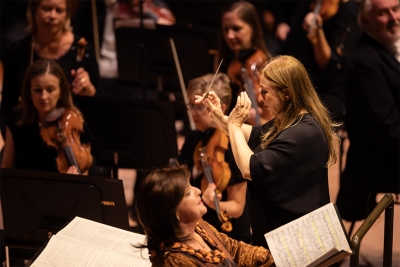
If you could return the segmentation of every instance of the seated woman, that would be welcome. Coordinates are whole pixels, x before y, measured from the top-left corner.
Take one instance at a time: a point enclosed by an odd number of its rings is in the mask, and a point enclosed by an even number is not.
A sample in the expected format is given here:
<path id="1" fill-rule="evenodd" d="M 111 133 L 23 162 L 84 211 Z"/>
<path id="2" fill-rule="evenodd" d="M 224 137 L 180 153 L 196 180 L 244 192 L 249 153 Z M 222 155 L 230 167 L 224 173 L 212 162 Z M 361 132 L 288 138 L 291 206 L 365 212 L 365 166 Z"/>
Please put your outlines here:
<path id="1" fill-rule="evenodd" d="M 90 168 L 94 175 L 96 170 L 93 158 L 90 153 L 90 144 L 91 138 L 90 131 L 85 127 L 81 113 L 74 105 L 67 80 L 60 66 L 53 60 L 40 59 L 28 68 L 24 81 L 20 105 L 14 113 L 7 119 L 6 137 L 1 167 L 44 171 L 78 173 L 78 167 L 82 173 L 87 173 Z M 61 122 L 61 118 L 65 115 L 70 115 L 62 125 L 64 131 L 59 133 L 65 134 L 68 140 L 58 140 L 58 136 L 55 126 L 44 127 L 47 124 L 51 124 L 50 120 Z M 70 167 L 66 157 L 64 147 L 68 141 L 72 151 L 78 166 Z M 55 116 L 49 119 L 49 114 Z M 55 115 L 60 110 L 59 116 Z M 79 135 L 83 131 L 82 137 Z M 60 115 L 60 120 L 57 120 Z"/>
<path id="2" fill-rule="evenodd" d="M 243 178 L 234 161 L 232 153 L 229 147 L 229 140 L 226 134 L 215 124 L 210 116 L 205 109 L 204 104 L 195 104 L 195 95 L 204 94 L 208 89 L 213 79 L 214 79 L 211 88 L 221 99 L 222 110 L 226 112 L 232 98 L 232 94 L 229 77 L 226 74 L 220 73 L 214 77 L 214 74 L 208 74 L 194 79 L 189 82 L 187 90 L 189 102 L 188 107 L 197 130 L 189 132 L 186 138 L 179 157 L 179 162 L 186 164 L 192 172 L 190 181 L 193 186 L 201 189 L 203 194 L 202 198 L 209 211 L 205 215 L 203 219 L 215 227 L 219 231 L 226 231 L 225 225 L 220 223 L 230 223 L 232 226 L 232 230 L 227 232 L 228 236 L 237 240 L 251 243 L 250 223 L 246 207 L 246 197 L 247 181 Z M 216 186 L 218 193 L 221 193 L 221 198 L 219 202 L 219 210 L 214 201 L 215 195 L 214 191 L 207 187 L 207 175 L 211 176 L 211 179 Z M 202 162 L 207 162 L 205 166 L 210 166 L 212 171 L 209 173 L 205 171 Z M 223 219 L 218 218 L 221 211 L 223 215 L 231 218 L 229 222 Z M 198 150 L 204 148 L 203 154 Z"/>
<path id="3" fill-rule="evenodd" d="M 225 116 L 221 107 L 220 100 L 215 92 L 210 92 L 208 97 L 196 96 L 196 103 L 203 103 L 211 113 L 212 117 L 219 127 L 228 133 L 234 158 L 244 178 L 251 180 L 248 185 L 252 200 L 259 203 L 265 219 L 265 223 L 259 233 L 253 235 L 262 235 L 304 215 L 330 202 L 328 186 L 328 173 L 327 166 L 336 162 L 336 153 L 334 147 L 335 134 L 333 130 L 336 125 L 331 122 L 327 110 L 318 98 L 307 72 L 301 62 L 290 56 L 280 56 L 273 58 L 262 67 L 260 74 L 261 91 L 258 100 L 263 102 L 273 116 L 273 120 L 259 127 L 253 127 L 244 123 L 251 109 L 251 102 L 245 91 L 238 97 L 236 106 L 229 116 Z"/>
<path id="4" fill-rule="evenodd" d="M 70 26 L 71 6 L 71 1 L 65 0 L 30 0 L 28 4 L 27 17 L 28 24 L 27 31 L 30 35 L 25 38 L 16 42 L 11 46 L 4 61 L 4 75 L 3 92 L 1 110 L 1 114 L 6 118 L 18 104 L 21 93 L 22 83 L 26 70 L 31 64 L 38 59 L 49 59 L 56 60 L 63 70 L 71 87 L 72 94 L 83 96 L 94 96 L 99 89 L 100 85 L 100 81 L 98 65 L 94 53 L 93 48 L 82 38 L 73 33 Z"/>
<path id="5" fill-rule="evenodd" d="M 137 192 L 137 211 L 139 220 L 143 227 L 147 238 L 147 243 L 142 246 L 147 247 L 150 253 L 150 259 L 153 266 L 242 266 L 273 266 L 274 262 L 269 250 L 261 247 L 254 247 L 243 242 L 239 242 L 218 231 L 200 218 L 208 211 L 201 199 L 201 191 L 189 184 L 190 173 L 185 165 L 156 170 L 149 174 L 140 185 Z"/>

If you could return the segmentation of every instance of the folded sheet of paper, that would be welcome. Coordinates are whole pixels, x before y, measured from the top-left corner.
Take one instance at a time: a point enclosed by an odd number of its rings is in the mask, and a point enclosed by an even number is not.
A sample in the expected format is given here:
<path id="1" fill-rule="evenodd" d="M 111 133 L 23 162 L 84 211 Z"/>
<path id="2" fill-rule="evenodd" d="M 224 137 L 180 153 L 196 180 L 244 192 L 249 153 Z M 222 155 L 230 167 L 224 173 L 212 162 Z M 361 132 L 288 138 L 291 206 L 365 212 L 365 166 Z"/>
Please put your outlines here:
<path id="1" fill-rule="evenodd" d="M 348 239 L 346 230 L 343 226 L 340 216 L 335 205 L 330 203 L 293 221 L 265 234 L 268 245 L 277 267 L 281 267 L 294 266 L 299 267 L 328 266 L 339 261 L 345 257 L 352 254 L 351 244 Z"/>
<path id="2" fill-rule="evenodd" d="M 78 217 L 75 217 L 69 224 L 55 235 L 52 236 L 46 247 L 38 257 L 32 264 L 31 267 L 65 267 L 94 266 L 99 267 L 103 266 L 138 267 L 150 267 L 151 265 L 149 258 L 148 250 L 134 247 L 136 245 L 145 243 L 145 236 L 89 220 Z"/>

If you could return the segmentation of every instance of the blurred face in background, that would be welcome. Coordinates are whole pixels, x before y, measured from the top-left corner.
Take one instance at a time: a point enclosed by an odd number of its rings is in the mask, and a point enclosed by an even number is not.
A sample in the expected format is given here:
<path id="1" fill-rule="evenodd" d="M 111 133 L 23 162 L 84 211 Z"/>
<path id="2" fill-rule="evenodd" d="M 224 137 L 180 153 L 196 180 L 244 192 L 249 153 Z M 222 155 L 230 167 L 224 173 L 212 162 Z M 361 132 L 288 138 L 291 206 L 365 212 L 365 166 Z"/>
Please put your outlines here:
<path id="1" fill-rule="evenodd" d="M 190 110 L 196 129 L 203 132 L 210 128 L 215 126 L 215 124 L 212 119 L 210 115 L 208 113 L 205 107 L 202 103 L 198 104 L 195 104 L 195 100 L 194 95 L 200 95 L 203 93 L 200 91 L 198 91 L 189 97 L 189 103 L 187 106 L 188 110 Z"/>
<path id="2" fill-rule="evenodd" d="M 363 24 L 366 31 L 379 41 L 386 45 L 391 45 L 395 43 L 400 37 L 400 7 L 399 0 L 371 0 L 367 4 L 366 9 L 370 11 L 363 16 Z"/>
<path id="3" fill-rule="evenodd" d="M 222 30 L 225 41 L 230 49 L 237 55 L 239 51 L 252 48 L 251 37 L 252 39 L 253 30 L 248 23 L 240 19 L 236 11 L 231 11 L 233 12 L 228 12 L 223 15 L 222 22 Z"/>
<path id="4" fill-rule="evenodd" d="M 42 0 L 36 10 L 35 16 L 37 27 L 39 31 L 41 30 L 46 32 L 56 34 L 54 33 L 62 32 L 67 18 L 67 9 L 66 0 Z"/>

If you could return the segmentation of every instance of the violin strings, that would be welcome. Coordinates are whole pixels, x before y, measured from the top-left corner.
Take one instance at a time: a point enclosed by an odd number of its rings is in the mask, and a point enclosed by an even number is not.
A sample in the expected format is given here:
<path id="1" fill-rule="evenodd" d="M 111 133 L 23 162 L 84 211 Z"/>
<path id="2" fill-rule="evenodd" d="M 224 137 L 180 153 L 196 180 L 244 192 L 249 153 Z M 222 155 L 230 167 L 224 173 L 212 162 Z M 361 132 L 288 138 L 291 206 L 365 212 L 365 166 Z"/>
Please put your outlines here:
<path id="1" fill-rule="evenodd" d="M 206 178 L 208 183 L 214 183 L 211 167 L 207 162 L 207 157 L 205 153 L 206 153 L 206 147 L 204 147 L 200 149 L 200 151 L 201 161 Z M 216 211 L 219 217 L 220 211 L 219 202 L 217 198 L 216 191 L 217 190 L 214 190 L 215 194 L 214 200 L 214 204 Z"/>

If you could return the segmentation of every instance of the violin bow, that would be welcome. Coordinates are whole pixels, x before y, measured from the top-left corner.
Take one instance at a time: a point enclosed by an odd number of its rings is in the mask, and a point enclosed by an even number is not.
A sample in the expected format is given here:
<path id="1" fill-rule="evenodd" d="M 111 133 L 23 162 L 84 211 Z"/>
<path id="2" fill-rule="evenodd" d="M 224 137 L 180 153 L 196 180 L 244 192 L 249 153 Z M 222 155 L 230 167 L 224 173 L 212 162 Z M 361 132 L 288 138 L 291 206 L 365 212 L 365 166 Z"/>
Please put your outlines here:
<path id="1" fill-rule="evenodd" d="M 209 92 L 216 76 L 218 72 L 223 61 L 223 58 L 222 58 L 217 69 L 211 82 L 208 89 L 203 98 L 203 100 L 207 98 L 208 98 Z"/>
<path id="2" fill-rule="evenodd" d="M 314 16 L 311 24 L 309 30 L 309 34 L 312 34 L 312 32 L 316 23 L 316 17 L 320 10 L 322 5 L 322 0 L 317 0 L 316 7 L 315 5 L 314 12 Z"/>
<path id="3" fill-rule="evenodd" d="M 169 38 L 170 43 L 176 68 L 177 70 L 178 76 L 180 83 L 181 88 L 183 97 L 186 105 L 189 104 L 189 100 L 187 96 L 187 93 L 183 77 L 179 61 L 175 45 L 174 40 L 171 38 Z M 191 114 L 189 110 L 187 110 L 187 112 L 189 120 L 191 130 L 195 130 L 196 129 L 195 126 L 194 121 Z"/>

